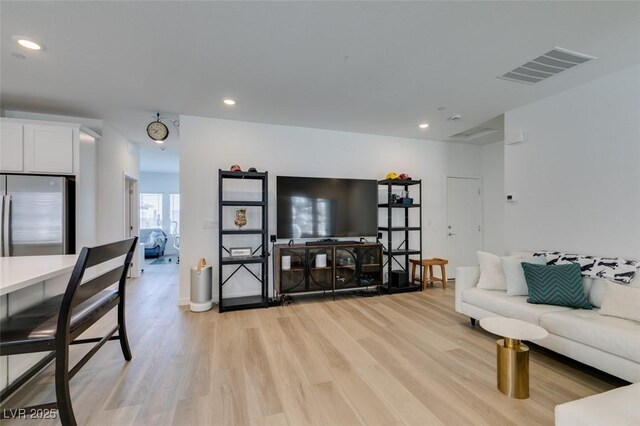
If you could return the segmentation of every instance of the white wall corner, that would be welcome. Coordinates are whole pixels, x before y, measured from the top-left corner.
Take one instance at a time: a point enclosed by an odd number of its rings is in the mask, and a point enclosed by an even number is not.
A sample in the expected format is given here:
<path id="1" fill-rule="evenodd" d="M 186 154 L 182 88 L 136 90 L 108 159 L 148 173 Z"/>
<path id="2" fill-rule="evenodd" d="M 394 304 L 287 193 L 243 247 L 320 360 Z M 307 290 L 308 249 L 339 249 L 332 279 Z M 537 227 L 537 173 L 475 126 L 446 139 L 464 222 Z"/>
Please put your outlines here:
<path id="1" fill-rule="evenodd" d="M 505 143 L 508 145 L 512 145 L 522 143 L 526 141 L 527 139 L 527 133 L 523 131 L 513 131 L 511 132 L 506 132 L 505 135 Z"/>

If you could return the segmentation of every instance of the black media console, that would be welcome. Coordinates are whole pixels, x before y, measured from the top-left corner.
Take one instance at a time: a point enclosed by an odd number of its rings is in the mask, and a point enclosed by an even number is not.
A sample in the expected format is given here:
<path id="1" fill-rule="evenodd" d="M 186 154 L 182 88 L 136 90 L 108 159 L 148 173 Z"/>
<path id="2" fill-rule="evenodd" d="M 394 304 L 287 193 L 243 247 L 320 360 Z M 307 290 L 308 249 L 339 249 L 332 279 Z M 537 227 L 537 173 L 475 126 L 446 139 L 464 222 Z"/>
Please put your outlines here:
<path id="1" fill-rule="evenodd" d="M 335 298 L 335 292 L 341 290 L 375 288 L 382 285 L 383 262 L 382 247 L 381 243 L 339 241 L 327 242 L 323 241 L 302 244 L 275 244 L 274 251 L 276 298 L 280 300 L 287 295 L 317 292 L 330 292 Z M 318 256 L 327 258 L 323 261 L 319 261 Z M 283 263 L 283 257 L 288 257 L 287 261 Z"/>

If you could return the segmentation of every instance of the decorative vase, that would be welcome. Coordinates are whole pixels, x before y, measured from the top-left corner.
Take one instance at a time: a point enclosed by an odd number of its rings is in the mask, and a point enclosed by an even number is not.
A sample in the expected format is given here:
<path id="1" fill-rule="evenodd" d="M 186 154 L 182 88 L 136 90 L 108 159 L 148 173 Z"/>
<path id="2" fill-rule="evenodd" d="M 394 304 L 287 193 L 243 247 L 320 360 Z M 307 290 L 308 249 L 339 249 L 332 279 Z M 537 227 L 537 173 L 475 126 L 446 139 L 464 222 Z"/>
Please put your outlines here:
<path id="1" fill-rule="evenodd" d="M 240 228 L 241 228 L 247 224 L 247 220 L 246 213 L 247 209 L 237 209 L 235 215 L 235 217 L 234 224 Z"/>
<path id="2" fill-rule="evenodd" d="M 288 256 L 282 256 L 281 261 L 281 269 L 284 270 L 290 270 L 291 268 L 291 256 L 287 255 Z"/>

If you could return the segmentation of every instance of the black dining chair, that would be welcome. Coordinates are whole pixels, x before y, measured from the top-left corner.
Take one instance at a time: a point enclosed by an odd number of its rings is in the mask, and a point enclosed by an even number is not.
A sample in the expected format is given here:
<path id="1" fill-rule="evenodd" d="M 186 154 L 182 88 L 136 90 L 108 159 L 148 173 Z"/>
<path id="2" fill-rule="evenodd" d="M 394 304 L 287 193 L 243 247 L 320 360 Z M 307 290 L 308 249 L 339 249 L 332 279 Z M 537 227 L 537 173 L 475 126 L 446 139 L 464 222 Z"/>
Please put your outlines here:
<path id="1" fill-rule="evenodd" d="M 56 402 L 28 407 L 27 412 L 39 409 L 58 409 L 59 416 L 63 425 L 76 425 L 69 388 L 69 381 L 108 340 L 119 340 L 125 360 L 129 361 L 132 357 L 127 337 L 125 322 L 125 289 L 126 279 L 138 238 L 134 237 L 124 240 L 100 246 L 82 249 L 75 266 L 65 292 L 8 317 L 0 322 L 0 356 L 53 351 L 2 392 L 0 400 L 4 400 L 13 392 L 33 377 L 55 358 L 55 384 Z M 118 310 L 117 323 L 104 337 L 79 339 L 80 335 L 116 306 Z M 82 359 L 69 370 L 69 345 L 96 343 Z M 96 267 L 97 275 L 83 283 L 83 278 L 87 269 Z M 3 409 L 3 417 L 16 410 Z M 97 268 L 113 267 L 104 273 Z M 113 265 L 105 264 L 113 260 Z M 116 263 L 115 259 L 124 258 Z"/>

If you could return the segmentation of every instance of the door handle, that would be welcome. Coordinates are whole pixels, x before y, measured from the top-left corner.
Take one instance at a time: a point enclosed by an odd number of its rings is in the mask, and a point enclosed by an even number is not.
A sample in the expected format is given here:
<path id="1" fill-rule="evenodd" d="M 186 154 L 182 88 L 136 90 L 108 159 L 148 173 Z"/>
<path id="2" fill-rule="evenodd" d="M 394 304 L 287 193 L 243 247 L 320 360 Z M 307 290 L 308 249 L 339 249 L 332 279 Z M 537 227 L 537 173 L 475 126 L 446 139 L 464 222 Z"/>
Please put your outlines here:
<path id="1" fill-rule="evenodd" d="M 448 236 L 453 236 L 457 234 L 454 233 L 448 232 Z"/>

